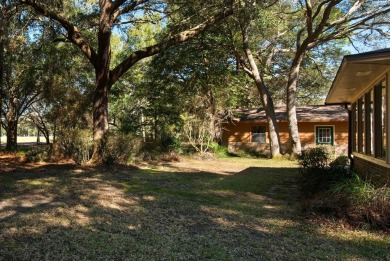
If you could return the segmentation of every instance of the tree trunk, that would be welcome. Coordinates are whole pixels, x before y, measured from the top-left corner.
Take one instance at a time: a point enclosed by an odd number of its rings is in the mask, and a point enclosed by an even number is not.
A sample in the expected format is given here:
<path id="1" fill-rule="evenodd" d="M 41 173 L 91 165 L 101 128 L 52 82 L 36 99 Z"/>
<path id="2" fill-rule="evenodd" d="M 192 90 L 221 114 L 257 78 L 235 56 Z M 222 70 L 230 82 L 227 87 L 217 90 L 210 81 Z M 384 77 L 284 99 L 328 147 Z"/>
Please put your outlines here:
<path id="1" fill-rule="evenodd" d="M 280 154 L 281 150 L 280 149 L 280 142 L 278 126 L 274 107 L 272 98 L 270 93 L 268 89 L 264 84 L 264 83 L 260 76 L 259 77 L 259 78 L 254 79 L 257 88 L 261 96 L 262 103 L 266 114 L 268 124 L 270 140 L 270 147 L 271 157 L 274 157 Z"/>
<path id="2" fill-rule="evenodd" d="M 207 99 L 208 104 L 207 105 L 207 113 L 210 118 L 206 117 L 207 120 L 210 120 L 209 125 L 210 123 L 210 128 L 212 136 L 212 140 L 220 145 L 221 141 L 221 136 L 222 132 L 220 131 L 221 127 L 220 125 L 220 121 L 217 116 L 217 106 L 214 92 L 210 84 L 209 83 L 209 76 L 207 75 L 207 80 L 205 86 L 205 91 Z"/>
<path id="3" fill-rule="evenodd" d="M 2 5 L 0 11 L 0 146 L 1 144 L 1 138 L 2 134 L 1 130 L 2 126 L 3 112 L 2 107 L 3 109 L 3 91 L 5 88 L 5 67 L 4 56 L 4 52 L 6 45 L 6 21 L 7 23 L 6 16 L 6 8 L 5 4 L 6 4 L 5 0 L 2 0 Z"/>
<path id="4" fill-rule="evenodd" d="M 154 110 L 153 123 L 153 141 L 156 141 L 157 140 L 157 136 L 158 130 L 157 132 L 158 124 L 158 118 L 156 110 Z"/>
<path id="5" fill-rule="evenodd" d="M 1 106 L 5 95 L 9 102 L 8 106 L 8 110 L 5 116 L 6 120 L 6 136 L 7 134 L 6 150 L 13 151 L 17 151 L 17 135 L 19 115 L 19 105 L 18 94 L 19 90 L 17 85 L 11 85 L 12 67 L 12 52 L 9 52 L 7 56 L 7 50 L 11 49 L 10 48 L 9 33 L 10 15 L 9 11 L 11 6 L 11 2 L 7 3 L 9 1 L 2 0 L 1 3 L 0 26 L 0 73 L 0 91 L 1 93 L 0 100 L 1 98 L 0 107 L 1 110 L 5 106 Z M 6 113 L 1 111 L 0 117 Z M 3 93 L 7 89 L 7 94 Z"/>
<path id="6" fill-rule="evenodd" d="M 39 146 L 40 142 L 40 131 L 38 127 L 37 130 L 37 140 L 36 142 Z"/>
<path id="7" fill-rule="evenodd" d="M 108 100 L 109 86 L 108 82 L 102 82 L 98 80 L 97 87 L 94 94 L 93 103 L 93 153 L 90 162 L 92 164 L 101 164 L 103 161 L 103 155 L 108 134 Z"/>
<path id="8" fill-rule="evenodd" d="M 280 141 L 279 134 L 278 125 L 276 117 L 272 98 L 270 93 L 268 89 L 265 85 L 261 77 L 254 59 L 250 49 L 249 49 L 247 37 L 244 36 L 244 46 L 245 52 L 251 67 L 251 76 L 253 79 L 260 94 L 262 103 L 266 114 L 268 125 L 270 141 L 270 147 L 271 157 L 274 157 L 280 154 Z"/>
<path id="9" fill-rule="evenodd" d="M 297 155 L 301 154 L 301 144 L 299 134 L 297 117 L 296 112 L 297 87 L 297 83 L 300 69 L 300 66 L 303 59 L 304 54 L 302 52 L 301 54 L 297 54 L 294 60 L 290 69 L 287 87 L 287 112 L 289 128 L 289 132 L 292 152 Z"/>
<path id="10" fill-rule="evenodd" d="M 17 127 L 18 123 L 17 119 L 16 119 L 8 113 L 7 116 L 7 134 L 6 150 L 11 151 L 16 151 L 17 149 Z"/>
<path id="11" fill-rule="evenodd" d="M 11 88 L 10 93 L 10 101 L 8 111 L 6 115 L 7 127 L 7 135 L 6 150 L 12 151 L 16 151 L 17 149 L 17 138 L 18 118 L 17 113 L 18 105 L 18 101 L 14 96 L 15 92 L 15 88 Z"/>
<path id="12" fill-rule="evenodd" d="M 110 65 L 111 55 L 110 42 L 112 21 L 111 20 L 111 1 L 105 1 L 99 0 L 100 10 L 98 38 L 98 61 L 95 65 L 96 85 L 93 100 L 93 153 L 89 163 L 92 164 L 99 164 L 103 163 L 103 154 L 105 150 L 108 133 L 108 97 L 111 86 L 110 77 Z"/>
<path id="13" fill-rule="evenodd" d="M 141 123 L 142 133 L 143 141 L 145 144 L 146 140 L 146 135 L 145 124 L 144 126 L 145 122 L 145 121 L 143 109 L 141 111 Z"/>
<path id="14" fill-rule="evenodd" d="M 49 130 L 45 127 L 44 127 L 41 132 L 42 132 L 45 138 L 46 144 L 50 144 L 50 134 Z"/>
<path id="15" fill-rule="evenodd" d="M 56 143 L 57 139 L 57 125 L 56 121 L 54 121 L 53 132 L 53 143 Z"/>

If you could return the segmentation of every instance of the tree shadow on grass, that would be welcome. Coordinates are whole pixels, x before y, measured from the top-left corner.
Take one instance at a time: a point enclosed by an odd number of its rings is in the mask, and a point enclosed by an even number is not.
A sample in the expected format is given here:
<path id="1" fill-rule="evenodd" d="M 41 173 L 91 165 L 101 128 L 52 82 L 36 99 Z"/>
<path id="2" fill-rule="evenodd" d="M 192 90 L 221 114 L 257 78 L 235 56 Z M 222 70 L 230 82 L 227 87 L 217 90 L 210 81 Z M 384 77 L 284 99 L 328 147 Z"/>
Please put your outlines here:
<path id="1" fill-rule="evenodd" d="M 378 259 L 389 259 L 387 242 L 381 237 L 356 239 L 326 233 L 322 228 L 305 224 L 298 209 L 298 188 L 296 184 L 297 170 L 293 168 L 272 168 L 252 167 L 230 175 L 202 172 L 167 172 L 148 170 L 128 170 L 125 166 L 102 170 L 75 166 L 62 166 L 51 165 L 36 167 L 26 171 L 6 172 L 0 173 L 0 188 L 9 190 L 0 195 L 0 260 L 16 259 L 21 260 L 174 260 L 247 260 Z"/>

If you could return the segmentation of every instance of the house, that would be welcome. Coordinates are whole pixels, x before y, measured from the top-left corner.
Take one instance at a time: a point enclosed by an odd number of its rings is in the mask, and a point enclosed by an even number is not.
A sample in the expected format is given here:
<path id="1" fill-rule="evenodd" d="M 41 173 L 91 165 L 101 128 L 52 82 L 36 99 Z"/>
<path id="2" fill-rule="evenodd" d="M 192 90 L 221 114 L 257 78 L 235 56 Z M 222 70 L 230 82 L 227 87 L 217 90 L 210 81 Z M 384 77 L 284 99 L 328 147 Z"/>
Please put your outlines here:
<path id="1" fill-rule="evenodd" d="M 390 110 L 390 86 L 389 82 L 390 72 L 390 49 L 383 49 L 377 51 L 345 56 L 343 59 L 326 99 L 326 104 L 341 104 L 348 105 L 350 117 L 349 122 L 350 135 L 349 144 L 349 155 L 351 159 L 353 170 L 362 175 L 372 175 L 388 183 L 390 176 L 390 142 L 389 138 L 390 124 L 389 116 Z"/>
<path id="2" fill-rule="evenodd" d="M 313 147 L 317 145 L 329 145 L 334 146 L 335 152 L 339 154 L 346 154 L 348 146 L 348 113 L 346 109 L 340 105 L 328 106 L 320 105 L 322 106 L 305 106 L 297 107 L 297 117 L 301 143 L 303 148 Z M 265 154 L 269 153 L 270 147 L 267 122 L 266 116 L 264 110 L 260 109 L 238 109 L 234 114 L 236 115 L 223 124 L 222 145 L 229 147 L 229 150 L 234 151 L 239 149 L 248 150 L 254 150 Z M 286 107 L 274 108 L 278 124 L 282 151 L 287 153 L 290 147 L 289 136 L 289 128 L 287 120 Z"/>

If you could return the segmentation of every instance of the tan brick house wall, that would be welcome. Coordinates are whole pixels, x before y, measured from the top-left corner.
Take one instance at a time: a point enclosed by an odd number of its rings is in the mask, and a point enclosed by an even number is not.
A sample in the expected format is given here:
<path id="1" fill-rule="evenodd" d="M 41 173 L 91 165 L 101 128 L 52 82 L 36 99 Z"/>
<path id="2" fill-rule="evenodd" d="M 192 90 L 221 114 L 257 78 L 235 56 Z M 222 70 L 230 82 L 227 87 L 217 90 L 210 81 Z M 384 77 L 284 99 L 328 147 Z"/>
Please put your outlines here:
<path id="1" fill-rule="evenodd" d="M 251 142 L 251 127 L 260 125 L 267 126 L 266 122 L 246 121 L 242 121 L 240 122 L 232 123 L 223 125 L 223 129 L 222 144 L 232 150 L 244 149 L 250 149 L 265 153 L 269 153 L 269 137 L 268 129 L 267 127 L 266 143 Z M 316 126 L 334 126 L 334 147 L 337 154 L 346 154 L 348 146 L 348 122 L 344 121 L 342 122 L 299 122 L 298 125 L 302 147 L 305 148 L 317 146 L 315 138 L 316 132 Z M 289 146 L 288 122 L 279 122 L 279 134 L 283 152 L 288 152 Z"/>

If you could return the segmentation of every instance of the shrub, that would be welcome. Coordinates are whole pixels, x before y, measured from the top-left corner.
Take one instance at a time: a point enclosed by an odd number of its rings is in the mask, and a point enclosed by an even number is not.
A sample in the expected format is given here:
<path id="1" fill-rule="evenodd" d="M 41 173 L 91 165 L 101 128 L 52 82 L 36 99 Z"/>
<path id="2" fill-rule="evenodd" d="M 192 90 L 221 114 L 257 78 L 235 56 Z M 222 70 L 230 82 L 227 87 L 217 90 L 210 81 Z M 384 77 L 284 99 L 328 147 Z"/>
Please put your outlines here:
<path id="1" fill-rule="evenodd" d="M 213 153 L 218 157 L 225 157 L 229 156 L 229 152 L 227 147 L 219 145 L 217 142 L 211 142 L 209 148 L 209 150 Z"/>
<path id="2" fill-rule="evenodd" d="M 299 155 L 298 159 L 301 166 L 300 170 L 302 177 L 302 190 L 303 194 L 308 195 L 312 195 L 328 189 L 331 185 L 339 180 L 345 179 L 350 175 L 349 162 L 348 158 L 345 156 L 340 156 L 332 161 L 333 155 L 326 147 L 315 147 L 303 151 L 301 155 Z"/>
<path id="3" fill-rule="evenodd" d="M 237 149 L 233 151 L 228 149 L 228 153 L 227 151 L 228 156 L 233 157 L 252 158 L 269 158 L 269 155 L 267 155 L 260 151 L 256 151 L 255 149 L 250 149 L 244 148 L 246 149 Z"/>
<path id="4" fill-rule="evenodd" d="M 329 166 L 332 168 L 344 168 L 349 166 L 349 159 L 346 155 L 342 155 L 340 156 L 339 156 L 334 160 L 331 162 L 330 162 Z"/>
<path id="5" fill-rule="evenodd" d="M 183 133 L 189 144 L 200 154 L 206 153 L 208 151 L 210 143 L 212 142 L 214 134 L 214 130 L 210 127 L 210 123 L 213 119 L 213 115 L 206 113 L 197 115 L 188 113 L 180 115 L 183 122 Z"/>
<path id="6" fill-rule="evenodd" d="M 289 154 L 285 153 L 287 154 L 279 154 L 273 157 L 272 156 L 272 160 L 276 161 L 283 160 L 281 161 L 287 160 L 292 161 L 296 161 L 295 154 Z"/>
<path id="7" fill-rule="evenodd" d="M 156 159 L 156 158 L 159 153 L 159 149 L 158 151 L 159 145 L 155 142 L 146 142 L 144 143 L 143 143 L 140 149 L 140 160 L 144 160 L 149 161 L 147 160 L 152 160 Z"/>
<path id="8" fill-rule="evenodd" d="M 301 171 L 308 173 L 315 171 L 321 171 L 325 170 L 328 166 L 329 159 L 330 157 L 329 153 L 326 148 L 322 147 L 314 147 L 316 148 L 312 148 L 305 150 L 302 151 L 301 155 L 298 156 L 298 159 L 301 166 Z"/>
<path id="9" fill-rule="evenodd" d="M 329 163 L 328 174 L 331 175 L 332 175 L 338 179 L 341 179 L 350 178 L 352 174 L 352 172 L 350 168 L 350 162 L 348 157 L 344 155 L 340 155 L 342 156 L 339 156 Z"/>
<path id="10" fill-rule="evenodd" d="M 34 162 L 45 161 L 49 159 L 50 157 L 50 147 L 48 146 L 35 146 L 28 149 L 24 155 L 27 161 L 30 162 Z"/>
<path id="11" fill-rule="evenodd" d="M 87 130 L 75 128 L 70 128 L 68 129 L 64 129 L 59 133 L 58 140 L 59 145 L 61 151 L 65 157 L 69 157 L 73 159 L 76 163 L 80 164 L 80 163 L 88 161 L 90 159 L 93 145 L 92 134 L 90 130 Z"/>
<path id="12" fill-rule="evenodd" d="M 164 136 L 160 141 L 160 148 L 162 152 L 171 152 L 182 153 L 182 146 L 180 141 L 178 138 L 171 136 Z"/>
<path id="13" fill-rule="evenodd" d="M 332 155 L 322 147 L 307 150 L 303 152 L 299 159 L 301 165 L 302 183 L 302 192 L 304 197 L 302 201 L 303 209 L 308 213 L 316 215 L 324 215 L 343 220 L 355 226 L 363 226 L 368 225 L 374 228 L 386 229 L 390 227 L 390 188 L 382 187 L 375 187 L 370 181 L 361 179 L 358 175 L 352 172 L 349 168 L 349 159 L 345 156 L 340 156 L 332 161 L 331 159 Z"/>
<path id="14" fill-rule="evenodd" d="M 353 173 L 349 179 L 345 179 L 334 184 L 329 190 L 329 199 L 337 200 L 344 203 L 347 208 L 337 208 L 338 212 L 337 215 L 346 219 L 355 226 L 360 226 L 365 223 L 374 228 L 379 228 L 383 229 L 390 228 L 390 188 L 386 187 L 377 187 L 368 180 L 361 179 L 357 174 Z"/>
<path id="15" fill-rule="evenodd" d="M 125 163 L 132 162 L 141 149 L 142 143 L 141 139 L 130 134 L 116 133 L 110 133 L 107 140 L 106 148 L 103 155 L 103 162 L 106 164 L 112 164 L 116 162 L 119 163 Z"/>

